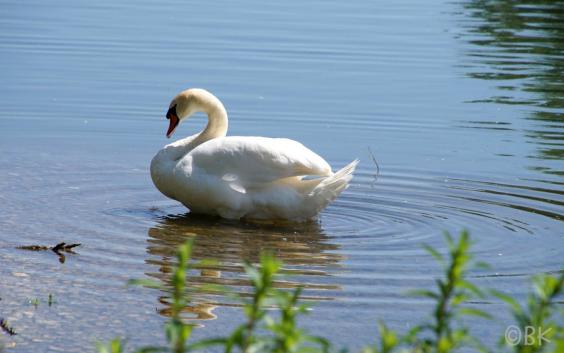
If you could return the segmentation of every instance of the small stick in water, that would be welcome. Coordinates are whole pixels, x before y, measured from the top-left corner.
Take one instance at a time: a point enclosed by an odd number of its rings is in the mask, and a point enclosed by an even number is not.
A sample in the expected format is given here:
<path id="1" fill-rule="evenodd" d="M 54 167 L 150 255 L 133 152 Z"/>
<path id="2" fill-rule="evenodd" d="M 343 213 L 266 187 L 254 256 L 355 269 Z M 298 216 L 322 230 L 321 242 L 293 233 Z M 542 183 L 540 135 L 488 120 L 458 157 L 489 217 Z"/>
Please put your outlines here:
<path id="1" fill-rule="evenodd" d="M 9 326 L 7 321 L 3 319 L 0 319 L 0 328 L 6 333 L 11 336 L 13 336 L 17 334 L 13 328 Z"/>
<path id="2" fill-rule="evenodd" d="M 59 262 L 64 264 L 65 260 L 65 256 L 61 251 L 74 254 L 75 252 L 72 250 L 73 248 L 81 245 L 80 243 L 74 244 L 68 244 L 68 245 L 64 242 L 62 242 L 50 249 L 54 252 L 59 256 Z"/>
<path id="3" fill-rule="evenodd" d="M 55 252 L 59 254 L 60 251 L 63 251 L 73 253 L 73 248 L 81 245 L 80 243 L 72 244 L 67 244 L 64 242 L 62 242 L 50 249 Z"/>
<path id="4" fill-rule="evenodd" d="M 76 253 L 72 250 L 76 247 L 81 245 L 80 243 L 68 244 L 61 242 L 52 247 L 38 245 L 20 246 L 16 247 L 16 249 L 26 250 L 33 251 L 43 251 L 50 250 L 59 256 L 59 261 L 64 264 L 65 260 L 65 256 L 63 252 L 74 254 Z"/>
<path id="5" fill-rule="evenodd" d="M 31 245 L 27 246 L 19 246 L 15 248 L 17 249 L 33 251 L 40 251 L 49 250 L 50 248 L 51 247 L 36 245 Z"/>
<path id="6" fill-rule="evenodd" d="M 374 180 L 372 186 L 374 185 L 378 178 L 380 173 L 380 170 L 379 165 L 369 145 L 368 148 L 368 150 L 372 160 L 376 167 L 376 173 L 374 176 Z"/>

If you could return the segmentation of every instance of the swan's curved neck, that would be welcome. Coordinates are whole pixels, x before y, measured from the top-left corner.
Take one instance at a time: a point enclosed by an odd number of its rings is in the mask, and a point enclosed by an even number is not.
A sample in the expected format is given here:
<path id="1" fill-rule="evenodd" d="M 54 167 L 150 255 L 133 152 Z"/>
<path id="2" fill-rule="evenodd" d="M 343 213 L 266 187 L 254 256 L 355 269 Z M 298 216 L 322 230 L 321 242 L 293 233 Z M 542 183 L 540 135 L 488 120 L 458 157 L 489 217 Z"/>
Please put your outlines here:
<path id="1" fill-rule="evenodd" d="M 200 111 L 205 112 L 208 116 L 208 123 L 206 127 L 197 137 L 193 142 L 197 144 L 194 147 L 209 140 L 220 137 L 225 137 L 228 129 L 228 120 L 227 113 L 222 103 L 214 96 L 213 99 L 202 102 Z"/>
<path id="2" fill-rule="evenodd" d="M 203 112 L 207 114 L 208 118 L 208 123 L 205 129 L 198 134 L 181 139 L 167 146 L 167 154 L 170 159 L 177 160 L 181 158 L 195 148 L 201 144 L 212 139 L 226 136 L 228 128 L 228 117 L 225 108 L 219 99 L 206 91 L 197 89 L 193 89 L 194 93 L 194 97 L 196 100 L 194 109 L 192 114 L 198 112 Z"/>

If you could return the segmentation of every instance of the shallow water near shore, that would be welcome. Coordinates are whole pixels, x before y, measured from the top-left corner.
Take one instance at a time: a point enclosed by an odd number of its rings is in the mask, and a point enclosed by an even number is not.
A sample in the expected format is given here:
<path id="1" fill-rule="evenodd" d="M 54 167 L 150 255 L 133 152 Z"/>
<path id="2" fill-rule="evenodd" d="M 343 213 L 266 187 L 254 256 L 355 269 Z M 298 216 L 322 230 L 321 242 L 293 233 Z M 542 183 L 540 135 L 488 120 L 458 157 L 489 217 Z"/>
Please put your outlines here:
<path id="1" fill-rule="evenodd" d="M 3 68 L 0 101 L 0 314 L 19 334 L 0 337 L 8 352 L 92 352 L 95 342 L 122 336 L 133 346 L 163 342 L 162 323 L 166 320 L 168 292 L 124 286 L 129 278 L 151 278 L 166 281 L 177 245 L 195 238 L 194 258 L 216 260 L 215 268 L 190 272 L 191 283 L 220 283 L 242 293 L 250 289 L 240 266 L 244 260 L 256 261 L 262 250 L 273 250 L 285 264 L 279 287 L 304 286 L 304 296 L 314 307 L 302 323 L 315 334 L 331 338 L 337 346 L 356 348 L 376 340 L 376 322 L 381 319 L 400 332 L 420 322 L 429 311 L 429 302 L 403 295 L 409 289 L 430 287 L 441 269 L 420 246 L 424 243 L 445 251 L 442 231 L 470 230 L 475 256 L 491 265 L 491 270 L 472 271 L 472 281 L 524 298 L 530 275 L 564 271 L 563 205 L 564 70 L 564 8 L 556 2 L 471 1 L 397 2 L 390 3 L 290 2 L 273 4 L 251 1 L 228 3 L 160 2 L 80 3 L 61 0 L 54 3 L 4 1 L 0 7 L 0 64 Z M 210 89 L 225 103 L 230 119 L 230 134 L 294 138 L 318 153 L 337 169 L 358 157 L 362 161 L 349 188 L 312 223 L 237 222 L 193 215 L 176 202 L 166 199 L 153 187 L 148 171 L 149 160 L 167 142 L 165 112 L 173 94 L 190 86 Z M 200 339 L 227 332 L 241 321 L 242 312 L 233 302 L 217 294 L 196 295 L 185 317 L 199 326 L 193 334 Z M 472 304 L 502 318 L 486 325 L 471 320 L 471 328 L 486 342 L 495 342 L 508 322 L 505 307 L 496 301 L 486 300 Z M 61 264 L 56 253 L 18 250 L 18 246 L 36 244 L 52 246 L 62 241 L 83 244 Z M 205 125 L 205 116 L 199 115 L 178 128 L 172 139 L 195 133 Z M 56 301 L 48 306 L 49 293 Z"/>

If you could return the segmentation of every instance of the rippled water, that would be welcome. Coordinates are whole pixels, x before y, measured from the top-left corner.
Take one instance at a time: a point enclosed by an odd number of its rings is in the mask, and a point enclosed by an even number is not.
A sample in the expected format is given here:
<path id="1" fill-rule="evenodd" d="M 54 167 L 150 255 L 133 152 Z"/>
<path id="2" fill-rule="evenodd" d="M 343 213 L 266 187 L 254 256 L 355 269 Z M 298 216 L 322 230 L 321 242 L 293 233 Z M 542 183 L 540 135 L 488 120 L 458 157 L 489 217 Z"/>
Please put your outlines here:
<path id="1" fill-rule="evenodd" d="M 244 259 L 256 261 L 262 249 L 272 249 L 285 263 L 285 275 L 276 283 L 283 287 L 305 286 L 304 296 L 316 304 L 303 325 L 341 345 L 356 347 L 374 340 L 378 318 L 400 331 L 420 322 L 429 308 L 429 302 L 401 295 L 410 288 L 431 286 L 440 269 L 420 247 L 423 242 L 444 250 L 442 231 L 471 230 L 476 256 L 492 265 L 492 269 L 473 272 L 474 282 L 524 297 L 528 276 L 541 272 L 561 272 L 564 268 L 563 196 L 564 76 L 564 9 L 559 2 L 496 1 L 354 3 L 324 1 L 266 4 L 254 0 L 243 3 L 137 2 L 1 2 L 0 23 L 1 77 L 0 98 L 0 317 L 7 318 L 19 335 L 0 339 L 12 352 L 81 352 L 92 349 L 94 342 L 121 335 L 140 345 L 162 341 L 161 326 L 167 314 L 168 292 L 124 287 L 128 278 L 151 277 L 166 281 L 177 245 L 189 238 L 196 238 L 195 259 L 215 259 L 218 266 L 191 272 L 192 283 L 221 283 L 243 293 L 249 289 L 240 264 Z M 306 144 L 338 168 L 358 156 L 362 161 L 350 188 L 314 222 L 299 225 L 237 222 L 195 216 L 155 191 L 147 171 L 150 158 L 166 142 L 164 113 L 173 94 L 191 86 L 205 87 L 223 99 L 230 115 L 230 134 L 290 137 Z M 201 327 L 194 332 L 197 337 L 212 336 L 235 326 L 242 316 L 239 308 L 223 296 L 197 295 L 185 316 Z M 53 245 L 61 241 L 83 244 L 62 263 L 54 253 L 18 251 L 17 246 L 34 244 Z M 486 326 L 475 323 L 472 328 L 490 343 L 498 339 L 492 327 L 504 327 L 503 320 Z M 202 116 L 179 128 L 175 136 L 191 134 L 205 124 Z M 504 317 L 504 307 L 496 302 L 474 303 Z M 48 293 L 53 293 L 56 303 L 47 305 Z M 378 175 L 369 148 L 381 167 Z M 40 298 L 37 308 L 28 302 Z"/>

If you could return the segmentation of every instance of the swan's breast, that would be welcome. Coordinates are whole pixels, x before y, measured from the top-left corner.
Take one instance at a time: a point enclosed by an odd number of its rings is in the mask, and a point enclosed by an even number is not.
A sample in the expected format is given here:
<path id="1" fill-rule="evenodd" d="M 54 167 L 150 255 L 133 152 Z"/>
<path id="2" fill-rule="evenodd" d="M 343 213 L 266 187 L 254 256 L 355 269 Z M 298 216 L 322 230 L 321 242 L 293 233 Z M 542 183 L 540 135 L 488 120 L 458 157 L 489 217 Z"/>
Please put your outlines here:
<path id="1" fill-rule="evenodd" d="M 150 172 L 152 180 L 157 189 L 166 196 L 178 200 L 179 188 L 181 188 L 187 173 L 182 171 L 178 173 L 177 169 L 184 159 L 178 162 L 170 157 L 169 151 L 165 148 L 157 153 L 151 162 L 150 168 Z M 183 165 L 186 167 L 187 163 Z"/>

